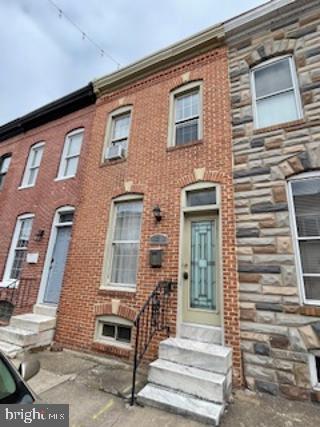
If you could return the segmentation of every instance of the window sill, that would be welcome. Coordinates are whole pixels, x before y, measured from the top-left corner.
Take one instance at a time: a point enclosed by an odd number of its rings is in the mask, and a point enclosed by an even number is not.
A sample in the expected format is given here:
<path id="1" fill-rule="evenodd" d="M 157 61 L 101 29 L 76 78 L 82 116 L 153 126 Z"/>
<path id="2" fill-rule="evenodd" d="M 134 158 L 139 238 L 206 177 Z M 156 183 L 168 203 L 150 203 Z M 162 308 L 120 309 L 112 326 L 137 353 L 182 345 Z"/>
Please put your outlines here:
<path id="1" fill-rule="evenodd" d="M 308 304 L 304 303 L 305 304 L 301 306 L 299 311 L 300 313 L 301 314 L 307 316 L 320 316 L 320 306 L 318 305 L 312 305 L 312 303 Z"/>
<path id="2" fill-rule="evenodd" d="M 98 292 L 101 295 L 103 295 L 118 294 L 122 296 L 126 294 L 132 296 L 130 295 L 136 294 L 136 287 L 132 288 L 133 287 L 125 287 L 107 286 L 103 286 L 105 287 L 100 287 L 100 288 Z"/>
<path id="3" fill-rule="evenodd" d="M 76 177 L 76 175 L 72 175 L 74 176 L 59 177 L 55 178 L 54 181 L 57 182 L 66 180 L 71 179 Z"/>
<path id="4" fill-rule="evenodd" d="M 110 166 L 117 165 L 123 163 L 127 161 L 127 157 L 124 158 L 112 160 L 107 160 L 107 159 L 103 161 L 100 165 L 100 167 Z"/>
<path id="5" fill-rule="evenodd" d="M 257 128 L 253 130 L 253 135 L 258 134 L 280 130 L 284 129 L 287 130 L 295 130 L 300 128 L 307 124 L 306 120 L 304 119 L 297 119 L 299 120 L 292 121 L 270 126 L 269 127 Z"/>
<path id="6" fill-rule="evenodd" d="M 189 142 L 184 144 L 167 147 L 166 151 L 169 152 L 178 150 L 182 149 L 199 145 L 203 144 L 203 140 L 201 139 L 202 140 L 197 140 L 191 141 Z"/>
<path id="7" fill-rule="evenodd" d="M 19 185 L 18 190 L 29 189 L 35 187 L 35 183 L 34 185 L 30 185 L 20 186 Z"/>
<path id="8" fill-rule="evenodd" d="M 19 281 L 12 280 L 6 281 L 4 281 L 0 282 L 0 289 L 2 288 L 15 289 L 19 287 Z"/>

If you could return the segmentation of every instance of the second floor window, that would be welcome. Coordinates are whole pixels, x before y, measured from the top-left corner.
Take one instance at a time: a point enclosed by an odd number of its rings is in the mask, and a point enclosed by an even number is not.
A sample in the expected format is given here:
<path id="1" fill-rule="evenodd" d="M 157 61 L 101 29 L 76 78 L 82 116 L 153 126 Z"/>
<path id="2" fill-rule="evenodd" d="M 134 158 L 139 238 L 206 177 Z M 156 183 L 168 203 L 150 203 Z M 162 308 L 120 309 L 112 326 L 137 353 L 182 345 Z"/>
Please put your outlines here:
<path id="1" fill-rule="evenodd" d="M 9 155 L 7 155 L 0 158 L 0 190 L 2 190 L 4 183 L 5 177 L 8 171 L 11 160 L 11 156 Z"/>
<path id="2" fill-rule="evenodd" d="M 31 147 L 28 158 L 23 178 L 21 187 L 30 187 L 35 185 L 38 174 L 40 167 L 41 162 L 44 148 L 44 143 L 38 143 Z"/>
<path id="3" fill-rule="evenodd" d="M 65 179 L 74 177 L 76 175 L 78 166 L 81 149 L 83 139 L 84 129 L 79 129 L 70 133 L 66 137 L 61 159 L 58 175 L 57 179 Z"/>
<path id="4" fill-rule="evenodd" d="M 254 68 L 252 72 L 253 105 L 255 124 L 256 129 L 296 120 L 302 118 L 302 111 L 297 79 L 294 63 L 292 57 L 286 57 L 269 61 Z"/>
<path id="5" fill-rule="evenodd" d="M 200 97 L 199 88 L 195 88 L 195 89 L 185 93 L 179 94 L 175 96 L 174 116 L 175 124 L 175 145 L 179 145 L 184 144 L 188 142 L 195 141 L 199 139 L 199 130 L 200 108 L 200 104 L 199 99 Z"/>
<path id="6" fill-rule="evenodd" d="M 131 107 L 124 107 L 117 110 L 110 115 L 108 121 L 106 135 L 105 147 L 105 151 L 104 158 L 110 160 L 125 157 L 127 153 L 128 149 L 130 129 L 131 115 Z"/>

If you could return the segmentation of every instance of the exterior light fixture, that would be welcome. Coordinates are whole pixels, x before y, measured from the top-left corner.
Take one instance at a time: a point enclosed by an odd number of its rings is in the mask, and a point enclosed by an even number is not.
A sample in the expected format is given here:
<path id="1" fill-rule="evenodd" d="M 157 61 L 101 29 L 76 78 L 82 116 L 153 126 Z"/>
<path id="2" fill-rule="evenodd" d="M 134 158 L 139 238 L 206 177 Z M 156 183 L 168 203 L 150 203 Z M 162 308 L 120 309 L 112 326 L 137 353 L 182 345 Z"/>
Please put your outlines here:
<path id="1" fill-rule="evenodd" d="M 39 229 L 35 235 L 34 240 L 38 242 L 42 240 L 43 236 L 44 236 L 45 230 L 41 229 Z"/>
<path id="2" fill-rule="evenodd" d="M 154 217 L 158 223 L 159 222 L 160 222 L 162 218 L 162 213 L 160 208 L 159 205 L 156 205 L 153 209 L 153 213 Z"/>

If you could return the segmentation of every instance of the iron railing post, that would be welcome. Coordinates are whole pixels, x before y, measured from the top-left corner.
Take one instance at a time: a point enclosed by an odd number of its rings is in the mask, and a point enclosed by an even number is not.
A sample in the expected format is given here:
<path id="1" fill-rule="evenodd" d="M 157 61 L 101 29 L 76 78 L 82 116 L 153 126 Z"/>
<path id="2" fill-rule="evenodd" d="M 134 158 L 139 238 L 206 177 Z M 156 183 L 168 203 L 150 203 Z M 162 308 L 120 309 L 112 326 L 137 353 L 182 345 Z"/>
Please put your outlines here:
<path id="1" fill-rule="evenodd" d="M 136 328 L 135 347 L 134 357 L 133 376 L 132 383 L 131 400 L 130 405 L 132 406 L 134 405 L 135 397 L 135 396 L 136 376 L 138 364 L 138 353 L 139 337 L 140 323 L 140 319 L 138 316 L 136 323 Z"/>

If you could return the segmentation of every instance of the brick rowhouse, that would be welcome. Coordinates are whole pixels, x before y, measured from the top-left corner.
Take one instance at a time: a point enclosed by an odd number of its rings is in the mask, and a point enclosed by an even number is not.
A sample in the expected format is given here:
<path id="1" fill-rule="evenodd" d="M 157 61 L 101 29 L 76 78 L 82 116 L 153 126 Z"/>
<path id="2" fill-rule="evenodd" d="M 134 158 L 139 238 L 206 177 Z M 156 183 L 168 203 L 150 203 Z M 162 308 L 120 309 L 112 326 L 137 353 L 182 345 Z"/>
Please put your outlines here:
<path id="1" fill-rule="evenodd" d="M 178 276 L 179 266 L 180 204 L 182 190 L 188 185 L 198 182 L 216 183 L 221 186 L 221 257 L 222 278 L 221 291 L 223 295 L 222 324 L 224 328 L 225 343 L 233 348 L 233 359 L 234 381 L 238 386 L 241 382 L 237 275 L 236 270 L 234 213 L 233 202 L 230 109 L 227 50 L 215 41 L 199 47 L 196 52 L 184 54 L 183 59 L 177 55 L 165 66 L 159 62 L 147 75 L 136 76 L 134 80 L 124 78 L 120 85 L 116 82 L 99 93 L 92 130 L 92 134 L 83 175 L 82 197 L 73 231 L 73 242 L 66 271 L 63 291 L 60 303 L 56 337 L 57 342 L 66 347 L 117 355 L 129 358 L 133 351 L 95 341 L 96 316 L 116 314 L 120 317 L 132 321 L 152 290 L 160 280 L 171 279 L 182 285 Z M 103 268 L 112 199 L 125 194 L 140 194 L 143 198 L 143 209 L 136 292 L 111 290 L 103 286 Z M 170 93 L 177 88 L 194 81 L 201 81 L 203 93 L 203 135 L 201 139 L 182 146 L 167 147 L 168 136 Z M 127 158 L 114 161 L 102 161 L 108 116 L 117 109 L 129 105 L 132 110 L 130 133 Z M 167 234 L 169 242 L 164 251 L 164 260 L 161 269 L 152 269 L 149 264 L 150 236 L 156 233 Z M 170 304 L 170 333 L 174 336 L 176 332 L 178 303 L 176 288 Z M 149 360 L 156 358 L 160 336 L 152 345 L 148 355 Z M 160 223 L 154 220 L 153 209 L 158 204 L 164 216 Z"/>

